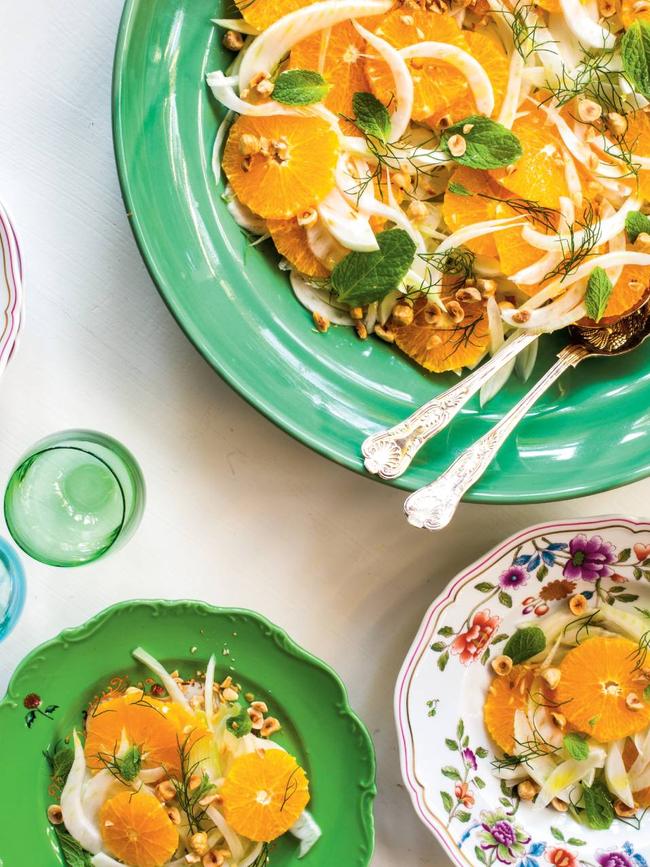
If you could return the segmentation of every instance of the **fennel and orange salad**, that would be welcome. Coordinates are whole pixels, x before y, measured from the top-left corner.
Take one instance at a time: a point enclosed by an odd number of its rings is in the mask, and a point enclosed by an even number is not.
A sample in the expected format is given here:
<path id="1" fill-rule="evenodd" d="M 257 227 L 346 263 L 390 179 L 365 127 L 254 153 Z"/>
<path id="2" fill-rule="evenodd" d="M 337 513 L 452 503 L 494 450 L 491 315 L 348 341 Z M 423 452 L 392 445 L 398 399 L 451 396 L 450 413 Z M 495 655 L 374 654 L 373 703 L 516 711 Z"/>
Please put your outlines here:
<path id="1" fill-rule="evenodd" d="M 129 687 L 127 678 L 116 676 L 110 688 L 89 705 L 83 724 L 51 749 L 47 756 L 52 772 L 51 794 L 59 799 L 48 808 L 48 817 L 55 830 L 65 861 L 71 867 L 179 867 L 194 863 L 203 867 L 262 867 L 273 862 L 273 842 L 288 832 L 296 839 L 300 858 L 318 841 L 321 831 L 306 808 L 310 798 L 309 783 L 303 768 L 272 736 L 282 729 L 279 720 L 272 716 L 266 703 L 247 693 L 228 675 L 219 683 L 214 655 L 203 671 L 188 679 L 168 670 L 141 647 L 133 651 L 134 658 L 150 669 L 153 676 L 143 683 Z"/>
<path id="2" fill-rule="evenodd" d="M 621 316 L 642 304 L 650 290 L 650 219 L 646 216 L 650 195 L 650 10 L 645 0 L 516 0 L 236 0 L 241 17 L 215 19 L 226 47 L 235 53 L 231 67 L 207 75 L 214 97 L 228 112 L 215 140 L 214 169 L 228 181 L 224 197 L 235 220 L 253 236 L 272 239 L 298 299 L 312 311 L 316 330 L 326 331 L 331 324 L 353 326 L 362 340 L 372 334 L 392 344 L 430 372 L 457 371 L 473 367 L 522 330 L 546 333 L 587 318 L 596 322 Z M 534 360 L 534 342 L 520 366 L 526 375 Z"/>
<path id="3" fill-rule="evenodd" d="M 585 595 L 577 594 L 568 599 L 568 608 L 543 617 L 535 627 L 523 627 L 513 634 L 498 657 L 491 662 L 494 672 L 484 703 L 484 722 L 497 751 L 493 766 L 503 785 L 539 810 L 550 809 L 571 814 L 577 821 L 594 830 L 607 830 L 617 818 L 637 828 L 650 803 L 650 611 L 638 607 L 633 613 L 608 605 L 593 604 Z"/>

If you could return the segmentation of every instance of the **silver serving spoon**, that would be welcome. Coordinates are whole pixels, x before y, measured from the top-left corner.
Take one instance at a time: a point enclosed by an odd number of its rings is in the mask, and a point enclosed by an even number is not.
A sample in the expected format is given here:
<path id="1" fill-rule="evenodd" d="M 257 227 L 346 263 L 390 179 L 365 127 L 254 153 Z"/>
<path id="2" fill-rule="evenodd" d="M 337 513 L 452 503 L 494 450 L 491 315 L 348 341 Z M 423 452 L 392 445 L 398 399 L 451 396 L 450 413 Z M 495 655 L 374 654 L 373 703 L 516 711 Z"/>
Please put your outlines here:
<path id="1" fill-rule="evenodd" d="M 462 497 L 484 473 L 509 435 L 543 393 L 570 367 L 574 367 L 587 357 L 618 356 L 629 352 L 638 347 L 650 334 L 650 309 L 646 306 L 608 326 L 584 327 L 574 326 L 569 329 L 573 342 L 559 353 L 557 362 L 503 418 L 485 435 L 462 453 L 438 479 L 413 493 L 405 500 L 404 509 L 408 521 L 414 526 L 431 530 L 440 530 L 449 524 Z"/>

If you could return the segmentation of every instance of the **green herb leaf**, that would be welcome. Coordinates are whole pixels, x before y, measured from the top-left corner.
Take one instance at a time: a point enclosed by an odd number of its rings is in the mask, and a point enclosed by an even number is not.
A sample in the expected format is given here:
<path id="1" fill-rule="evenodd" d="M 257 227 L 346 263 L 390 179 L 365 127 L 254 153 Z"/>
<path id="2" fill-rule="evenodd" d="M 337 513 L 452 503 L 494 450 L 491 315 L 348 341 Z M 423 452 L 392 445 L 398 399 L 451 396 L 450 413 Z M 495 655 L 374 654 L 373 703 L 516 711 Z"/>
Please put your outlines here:
<path id="1" fill-rule="evenodd" d="M 335 266 L 331 276 L 332 287 L 341 302 L 348 304 L 352 307 L 365 305 L 381 299 L 397 288 L 411 267 L 417 246 L 403 229 L 389 229 L 375 236 L 380 249 L 370 252 L 351 252 Z"/>
<path id="2" fill-rule="evenodd" d="M 615 815 L 611 799 L 607 790 L 602 782 L 598 781 L 590 787 L 583 785 L 583 796 L 587 825 L 594 830 L 605 830 L 610 828 L 614 820 Z"/>
<path id="3" fill-rule="evenodd" d="M 516 631 L 509 640 L 503 649 L 503 654 L 511 658 L 514 664 L 518 665 L 542 652 L 546 646 L 546 640 L 544 632 L 538 627 L 526 627 Z"/>
<path id="4" fill-rule="evenodd" d="M 453 181 L 449 183 L 447 188 L 450 193 L 461 196 L 468 197 L 474 194 L 463 185 L 459 183 Z"/>
<path id="5" fill-rule="evenodd" d="M 650 233 L 650 217 L 638 211 L 632 211 L 626 215 L 625 224 L 625 229 L 630 243 L 635 243 L 639 235 L 643 233 Z M 622 562 L 620 558 L 618 562 Z"/>
<path id="6" fill-rule="evenodd" d="M 250 732 L 252 728 L 251 720 L 246 710 L 238 704 L 233 704 L 234 715 L 229 717 L 226 722 L 226 728 L 239 739 Z"/>
<path id="7" fill-rule="evenodd" d="M 67 867 L 92 867 L 91 858 L 91 854 L 84 850 L 81 846 L 63 827 L 57 826 L 55 830 L 64 860 Z"/>
<path id="8" fill-rule="evenodd" d="M 621 41 L 621 53 L 624 70 L 628 79 L 635 89 L 646 98 L 650 98 L 650 22 L 638 19 L 628 28 Z"/>
<path id="9" fill-rule="evenodd" d="M 391 126 L 389 113 L 385 106 L 371 92 L 356 92 L 353 97 L 353 108 L 355 115 L 354 123 L 364 133 L 386 143 L 390 135 Z"/>
<path id="10" fill-rule="evenodd" d="M 278 102 L 289 105 L 308 105 L 320 102 L 326 97 L 331 87 L 318 72 L 310 70 L 294 69 L 283 72 L 278 75 L 273 92 L 273 98 Z"/>
<path id="11" fill-rule="evenodd" d="M 478 169 L 493 169 L 513 164 L 522 156 L 522 148 L 517 136 L 501 124 L 486 117 L 478 115 L 473 115 L 445 129 L 440 143 L 442 150 L 450 155 L 459 164 Z M 451 137 L 461 135 L 466 141 L 466 150 L 461 156 L 453 156 L 449 150 L 449 141 Z"/>
<path id="12" fill-rule="evenodd" d="M 589 755 L 589 746 L 584 736 L 576 732 L 572 732 L 564 736 L 563 741 L 564 748 L 571 758 L 577 761 L 583 761 L 587 759 Z"/>
<path id="13" fill-rule="evenodd" d="M 132 781 L 140 774 L 142 755 L 140 749 L 136 746 L 130 747 L 122 758 L 116 758 L 116 764 L 120 775 L 127 783 Z"/>
<path id="14" fill-rule="evenodd" d="M 585 304 L 588 316 L 596 322 L 600 322 L 607 308 L 608 302 L 613 290 L 613 285 L 606 272 L 602 267 L 598 266 L 593 269 L 588 282 L 585 298 Z"/>
<path id="15" fill-rule="evenodd" d="M 71 744 L 66 744 L 65 741 L 61 741 L 54 747 L 43 753 L 49 764 L 51 776 L 63 786 L 65 784 L 74 760 L 74 749 Z"/>

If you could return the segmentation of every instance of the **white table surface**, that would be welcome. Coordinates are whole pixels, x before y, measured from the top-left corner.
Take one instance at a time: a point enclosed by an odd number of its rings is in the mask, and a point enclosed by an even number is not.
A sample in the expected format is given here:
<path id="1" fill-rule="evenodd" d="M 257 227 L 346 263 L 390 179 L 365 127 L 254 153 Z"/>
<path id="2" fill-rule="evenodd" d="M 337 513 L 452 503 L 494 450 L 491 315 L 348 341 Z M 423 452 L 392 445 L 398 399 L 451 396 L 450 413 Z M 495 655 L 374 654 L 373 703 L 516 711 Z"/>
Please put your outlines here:
<path id="1" fill-rule="evenodd" d="M 72 427 L 90 427 L 113 434 L 130 447 L 141 461 L 148 486 L 148 503 L 142 526 L 128 547 L 103 562 L 77 570 L 54 570 L 24 558 L 29 583 L 26 609 L 16 630 L 0 647 L 0 694 L 21 657 L 37 644 L 115 602 L 130 597 L 197 597 L 216 604 L 255 608 L 286 629 L 298 641 L 336 668 L 348 686 L 352 704 L 374 736 L 378 760 L 376 867 L 447 864 L 444 854 L 415 816 L 401 781 L 392 714 L 393 682 L 426 607 L 456 572 L 513 531 L 547 518 L 614 513 L 645 514 L 650 481 L 580 501 L 521 507 L 462 506 L 452 526 L 437 536 L 410 528 L 401 517 L 402 494 L 346 471 L 301 446 L 254 411 L 221 381 L 183 336 L 158 295 L 140 259 L 127 222 L 116 175 L 111 138 L 110 97 L 112 59 L 121 1 L 0 0 L 0 196 L 15 216 L 27 263 L 29 309 L 20 347 L 0 386 L 0 488 L 20 454 L 44 434 Z"/>

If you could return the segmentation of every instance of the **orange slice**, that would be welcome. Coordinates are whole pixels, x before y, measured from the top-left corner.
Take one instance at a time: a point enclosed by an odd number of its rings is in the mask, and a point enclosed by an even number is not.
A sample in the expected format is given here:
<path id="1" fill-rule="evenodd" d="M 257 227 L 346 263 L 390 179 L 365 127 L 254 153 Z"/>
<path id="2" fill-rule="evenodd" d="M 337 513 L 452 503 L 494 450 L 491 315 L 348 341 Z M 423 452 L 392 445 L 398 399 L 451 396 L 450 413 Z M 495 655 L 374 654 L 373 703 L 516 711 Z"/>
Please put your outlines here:
<path id="1" fill-rule="evenodd" d="M 628 126 L 624 137 L 625 145 L 631 152 L 639 156 L 650 157 L 650 113 L 640 110 L 626 115 Z M 643 169 L 638 172 L 637 178 L 631 178 L 629 182 L 636 187 L 635 193 L 645 200 L 650 200 L 650 170 Z"/>
<path id="2" fill-rule="evenodd" d="M 544 252 L 528 244 L 522 237 L 522 225 L 494 233 L 494 240 L 503 273 L 509 276 L 534 263 L 544 256 Z M 521 215 L 505 203 L 498 203 L 495 208 L 495 216 L 500 219 L 508 218 Z"/>
<path id="3" fill-rule="evenodd" d="M 332 87 L 325 100 L 325 104 L 334 114 L 354 117 L 352 102 L 355 93 L 369 90 L 365 71 L 363 57 L 365 42 L 350 22 L 343 22 L 330 29 L 328 37 L 326 31 L 318 33 L 296 44 L 291 51 L 290 64 L 292 68 L 316 70 L 320 72 Z M 360 136 L 358 128 L 353 124 L 342 121 L 344 132 Z M 324 63 L 321 65 L 321 51 L 324 51 Z"/>
<path id="4" fill-rule="evenodd" d="M 319 118 L 278 115 L 267 117 L 240 117 L 232 126 L 224 153 L 223 168 L 238 198 L 255 213 L 265 218 L 287 219 L 318 205 L 335 186 L 335 169 L 339 151 L 337 134 L 326 121 Z M 245 134 L 252 137 L 244 142 L 261 142 L 266 153 L 256 153 L 251 156 L 242 156 L 242 138 Z"/>
<path id="5" fill-rule="evenodd" d="M 642 266 L 626 266 L 615 286 L 605 313 L 605 317 L 620 317 L 637 308 L 650 292 L 650 276 L 649 269 Z"/>
<path id="6" fill-rule="evenodd" d="M 427 370 L 439 373 L 459 369 L 476 364 L 489 348 L 489 332 L 487 318 L 483 304 L 479 303 L 465 305 L 465 318 L 459 325 L 439 328 L 427 322 L 426 300 L 422 298 L 415 303 L 413 321 L 409 326 L 392 325 L 396 345 L 407 355 Z"/>
<path id="7" fill-rule="evenodd" d="M 468 31 L 463 31 L 463 35 L 468 45 L 469 53 L 482 65 L 492 84 L 495 100 L 495 106 L 492 117 L 496 117 L 501 109 L 508 82 L 509 72 L 509 60 L 499 41 L 495 38 L 482 32 Z M 471 115 L 478 113 L 476 102 L 469 87 L 467 93 L 444 110 L 436 112 L 429 120 L 434 125 L 438 125 L 442 116 L 449 115 L 452 122 L 457 122 Z"/>
<path id="8" fill-rule="evenodd" d="M 515 666 L 509 675 L 503 677 L 495 676 L 489 688 L 487 698 L 484 705 L 484 720 L 486 728 L 491 738 L 505 753 L 512 755 L 515 749 L 514 728 L 515 715 L 517 710 L 525 710 L 527 706 L 532 676 L 523 666 Z"/>
<path id="9" fill-rule="evenodd" d="M 558 209 L 560 196 L 569 196 L 566 180 L 560 141 L 554 132 L 554 128 L 546 123 L 546 115 L 540 110 L 532 110 L 515 121 L 512 130 L 522 143 L 523 156 L 510 168 L 491 170 L 492 176 L 508 189 L 525 199 L 534 201 L 543 206 Z"/>
<path id="10" fill-rule="evenodd" d="M 271 750 L 263 752 L 255 752 L 242 756 L 234 761 L 221 790 L 225 818 L 237 833 L 255 841 L 270 842 L 285 833 L 294 824 L 309 802 L 308 781 L 304 771 L 292 756 L 281 750 Z"/>
<path id="11" fill-rule="evenodd" d="M 259 30 L 264 30 L 276 21 L 288 14 L 311 4 L 314 0 L 235 0 L 237 6 L 245 20 Z"/>
<path id="12" fill-rule="evenodd" d="M 169 818 L 163 806 L 156 797 L 145 792 L 124 791 L 107 801 L 100 810 L 100 831 L 108 852 L 133 867 L 161 867 L 171 859 L 178 846 L 179 836 L 175 826 Z"/>
<path id="13" fill-rule="evenodd" d="M 650 9 L 644 9 L 641 11 L 635 11 L 634 6 L 638 4 L 638 0 L 622 0 L 620 16 L 623 24 L 626 29 L 630 27 L 636 20 L 641 20 L 650 21 Z"/>
<path id="14" fill-rule="evenodd" d="M 493 200 L 480 197 L 479 193 L 499 197 L 500 187 L 487 172 L 460 166 L 450 178 L 450 182 L 464 187 L 474 195 L 468 196 L 459 195 L 446 190 L 443 206 L 443 216 L 448 228 L 453 232 L 465 227 L 494 218 L 495 212 L 495 204 Z M 497 255 L 495 241 L 496 235 L 486 235 L 468 242 L 466 246 L 475 253 L 493 257 Z"/>
<path id="15" fill-rule="evenodd" d="M 119 748 L 124 731 L 129 743 L 139 747 L 143 755 L 143 767 L 150 768 L 163 766 L 176 776 L 180 773 L 179 745 L 189 736 L 184 729 L 190 725 L 190 745 L 205 734 L 205 730 L 189 715 L 176 705 L 144 694 L 138 691 L 102 702 L 89 714 L 86 723 L 85 757 L 88 765 L 92 770 L 105 767 L 105 760 L 111 759 Z"/>
<path id="16" fill-rule="evenodd" d="M 300 272 L 310 277 L 326 277 L 329 272 L 313 254 L 308 244 L 306 229 L 295 220 L 267 220 L 267 226 L 278 252 L 283 256 Z"/>
<path id="17" fill-rule="evenodd" d="M 414 82 L 414 102 L 412 116 L 415 121 L 423 121 L 440 112 L 444 114 L 448 106 L 465 96 L 469 88 L 465 77 L 452 66 L 441 61 L 421 59 L 407 60 Z M 467 50 L 468 45 L 463 33 L 453 18 L 449 16 L 433 14 L 422 9 L 412 8 L 395 9 L 383 18 L 374 32 L 398 49 L 423 41 L 435 41 L 449 43 Z M 394 97 L 395 89 L 393 77 L 389 67 L 373 50 L 366 62 L 366 73 L 373 92 L 378 99 L 388 105 Z"/>
<path id="18" fill-rule="evenodd" d="M 579 731 L 590 735 L 598 741 L 606 743 L 633 735 L 650 725 L 650 703 L 637 710 L 630 710 L 625 703 L 630 694 L 642 695 L 647 681 L 640 670 L 635 670 L 635 665 L 639 658 L 639 649 L 637 644 L 625 638 L 594 637 L 585 641 L 566 655 L 560 666 L 562 676 L 555 693 L 555 699 L 562 707 L 562 711 L 569 723 Z"/>

